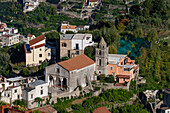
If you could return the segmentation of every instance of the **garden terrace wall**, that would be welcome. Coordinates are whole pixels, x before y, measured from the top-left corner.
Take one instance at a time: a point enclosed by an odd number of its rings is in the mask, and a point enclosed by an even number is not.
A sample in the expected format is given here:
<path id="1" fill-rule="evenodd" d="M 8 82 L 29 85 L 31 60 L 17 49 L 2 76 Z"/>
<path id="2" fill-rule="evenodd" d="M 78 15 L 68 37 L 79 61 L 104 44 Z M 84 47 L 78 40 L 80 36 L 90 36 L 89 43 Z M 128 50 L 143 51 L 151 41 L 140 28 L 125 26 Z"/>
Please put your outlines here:
<path id="1" fill-rule="evenodd" d="M 4 109 L 9 107 L 9 104 L 7 105 L 0 106 L 0 113 L 4 113 Z"/>

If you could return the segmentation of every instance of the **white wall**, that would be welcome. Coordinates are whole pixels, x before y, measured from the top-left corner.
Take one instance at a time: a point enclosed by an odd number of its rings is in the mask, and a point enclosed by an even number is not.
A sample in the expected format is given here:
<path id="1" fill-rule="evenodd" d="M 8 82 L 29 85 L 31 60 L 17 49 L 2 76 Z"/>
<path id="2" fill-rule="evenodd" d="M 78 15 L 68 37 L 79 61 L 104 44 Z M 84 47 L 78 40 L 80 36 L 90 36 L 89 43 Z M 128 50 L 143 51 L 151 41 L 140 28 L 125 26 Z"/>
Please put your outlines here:
<path id="1" fill-rule="evenodd" d="M 12 101 L 17 100 L 18 99 L 18 95 L 19 95 L 19 99 L 22 99 L 21 95 L 22 93 L 21 86 L 19 86 L 17 87 L 12 89 Z M 17 90 L 16 94 L 15 91 L 15 90 Z"/>
<path id="2" fill-rule="evenodd" d="M 166 109 L 168 110 L 165 110 L 165 113 L 170 113 L 170 109 Z"/>
<path id="3" fill-rule="evenodd" d="M 28 100 L 29 101 L 36 99 L 34 98 L 41 97 L 39 98 L 46 96 L 48 96 L 48 83 L 47 83 L 40 85 L 36 86 L 34 90 L 33 90 L 28 93 L 28 98 L 27 96 Z M 41 90 L 43 90 L 43 94 L 41 96 Z M 33 94 L 33 98 L 31 98 L 31 94 Z"/>
<path id="4" fill-rule="evenodd" d="M 83 50 L 84 49 L 83 46 L 83 40 L 76 39 L 72 39 L 72 48 L 73 50 L 76 49 L 76 44 L 79 44 L 79 50 Z"/>
<path id="5" fill-rule="evenodd" d="M 71 31 L 75 33 L 79 32 L 75 29 L 61 29 L 61 32 L 65 34 L 67 30 L 68 31 Z"/>
<path id="6" fill-rule="evenodd" d="M 80 44 L 79 45 L 79 50 L 83 50 L 86 48 L 84 47 L 91 46 L 95 43 L 92 41 L 92 35 L 90 34 L 86 34 L 88 35 L 84 34 L 85 36 L 83 40 L 81 39 L 74 39 L 73 37 L 72 42 L 72 49 L 75 49 L 76 47 L 76 43 Z M 87 41 L 86 38 L 88 37 L 90 37 Z M 82 33 L 82 35 L 83 35 L 83 34 Z M 90 43 L 91 42 L 93 43 Z"/>

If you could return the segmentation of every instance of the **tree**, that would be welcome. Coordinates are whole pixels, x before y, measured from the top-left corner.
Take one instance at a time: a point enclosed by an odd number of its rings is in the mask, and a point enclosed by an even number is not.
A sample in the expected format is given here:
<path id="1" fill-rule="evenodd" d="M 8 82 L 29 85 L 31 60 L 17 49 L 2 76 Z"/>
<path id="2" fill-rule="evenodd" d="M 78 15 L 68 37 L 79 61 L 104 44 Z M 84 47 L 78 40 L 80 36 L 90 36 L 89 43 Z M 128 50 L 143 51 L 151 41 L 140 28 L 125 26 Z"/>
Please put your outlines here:
<path id="1" fill-rule="evenodd" d="M 33 113 L 43 113 L 39 110 L 34 110 Z"/>
<path id="2" fill-rule="evenodd" d="M 64 61 L 70 59 L 69 57 L 63 57 L 62 56 L 61 61 Z"/>
<path id="3" fill-rule="evenodd" d="M 84 54 L 88 56 L 90 58 L 94 60 L 95 60 L 95 47 L 91 46 L 87 46 L 84 51 Z"/>
<path id="4" fill-rule="evenodd" d="M 35 97 L 35 102 L 38 102 L 38 107 L 40 104 L 43 100 L 42 98 L 38 97 L 36 99 Z"/>
<path id="5" fill-rule="evenodd" d="M 126 27 L 123 23 L 119 23 L 117 27 L 120 32 L 121 30 L 121 32 L 125 30 L 126 28 Z"/>
<path id="6" fill-rule="evenodd" d="M 26 76 L 30 75 L 30 72 L 28 68 L 24 67 L 21 71 L 21 73 L 20 71 L 21 75 Z"/>
<path id="7" fill-rule="evenodd" d="M 153 41 L 154 43 L 157 39 L 158 38 L 156 29 L 153 29 L 149 31 L 147 36 L 147 40 L 150 42 Z"/>
<path id="8" fill-rule="evenodd" d="M 141 11 L 141 6 L 139 5 L 135 5 L 130 8 L 130 13 L 133 15 L 140 15 L 141 14 L 140 9 Z"/>
<path id="9" fill-rule="evenodd" d="M 134 30 L 134 34 L 135 38 L 140 38 L 138 37 L 142 38 L 143 36 L 143 32 L 142 28 L 138 28 Z"/>
<path id="10" fill-rule="evenodd" d="M 7 103 L 2 101 L 0 101 L 0 106 L 7 105 Z"/>
<path id="11" fill-rule="evenodd" d="M 112 54 L 116 54 L 117 52 L 116 46 L 115 48 L 114 45 L 110 45 L 109 48 L 109 53 Z"/>
<path id="12" fill-rule="evenodd" d="M 50 32 L 46 34 L 45 35 L 47 40 L 56 41 L 54 40 L 59 39 L 59 33 L 57 32 Z"/>
<path id="13" fill-rule="evenodd" d="M 22 107 L 26 107 L 27 105 L 26 101 L 22 100 L 16 100 L 12 103 L 15 105 L 17 105 Z"/>
<path id="14" fill-rule="evenodd" d="M 46 67 L 50 64 L 47 62 L 43 62 L 40 66 L 40 70 L 45 69 L 45 67 Z"/>
<path id="15" fill-rule="evenodd" d="M 0 52 L 0 74 L 6 75 L 7 73 L 8 75 L 7 71 L 9 67 L 8 65 L 10 60 L 10 56 L 6 53 L 2 52 Z"/>

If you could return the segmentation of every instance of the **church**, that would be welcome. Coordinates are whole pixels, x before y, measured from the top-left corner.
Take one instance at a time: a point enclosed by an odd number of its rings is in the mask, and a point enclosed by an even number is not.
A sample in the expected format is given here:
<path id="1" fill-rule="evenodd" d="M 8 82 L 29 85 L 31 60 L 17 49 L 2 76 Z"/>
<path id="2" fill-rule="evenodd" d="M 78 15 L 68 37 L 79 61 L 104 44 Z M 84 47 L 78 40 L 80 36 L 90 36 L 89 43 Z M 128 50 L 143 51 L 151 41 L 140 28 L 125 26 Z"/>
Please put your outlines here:
<path id="1" fill-rule="evenodd" d="M 65 90 L 69 92 L 75 91 L 79 86 L 83 87 L 90 86 L 91 88 L 91 82 L 92 80 L 96 80 L 94 75 L 99 75 L 103 74 L 106 76 L 110 75 L 113 76 L 118 85 L 119 85 L 130 82 L 132 80 L 137 76 L 138 76 L 139 70 L 139 65 L 136 65 L 134 60 L 131 60 L 127 55 L 115 54 L 109 54 L 109 50 L 106 43 L 103 38 L 102 38 L 97 48 L 96 49 L 95 58 L 96 56 L 96 62 L 91 59 L 87 56 L 83 54 L 75 57 L 68 60 L 62 61 L 52 65 L 46 67 L 45 72 L 45 81 L 48 82 L 49 86 L 58 87 Z"/>
<path id="2" fill-rule="evenodd" d="M 50 87 L 53 86 L 58 87 L 70 92 L 74 91 L 77 87 L 81 86 L 82 87 L 91 86 L 91 81 L 92 81 L 95 69 L 95 62 L 85 55 L 84 54 L 75 57 L 68 60 L 62 61 L 60 62 L 46 67 L 45 72 L 45 81 L 48 82 Z"/>

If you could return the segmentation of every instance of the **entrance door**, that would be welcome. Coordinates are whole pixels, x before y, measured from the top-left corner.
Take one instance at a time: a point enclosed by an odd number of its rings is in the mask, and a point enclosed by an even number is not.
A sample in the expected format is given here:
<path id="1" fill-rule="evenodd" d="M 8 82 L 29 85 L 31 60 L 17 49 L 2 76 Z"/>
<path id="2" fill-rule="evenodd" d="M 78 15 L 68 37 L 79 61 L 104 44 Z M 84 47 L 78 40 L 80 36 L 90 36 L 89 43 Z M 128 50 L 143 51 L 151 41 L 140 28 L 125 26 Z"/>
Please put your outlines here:
<path id="1" fill-rule="evenodd" d="M 76 44 L 76 50 L 80 49 L 79 48 L 79 44 Z"/>
<path id="2" fill-rule="evenodd" d="M 68 50 L 68 57 L 70 57 L 70 50 Z"/>

